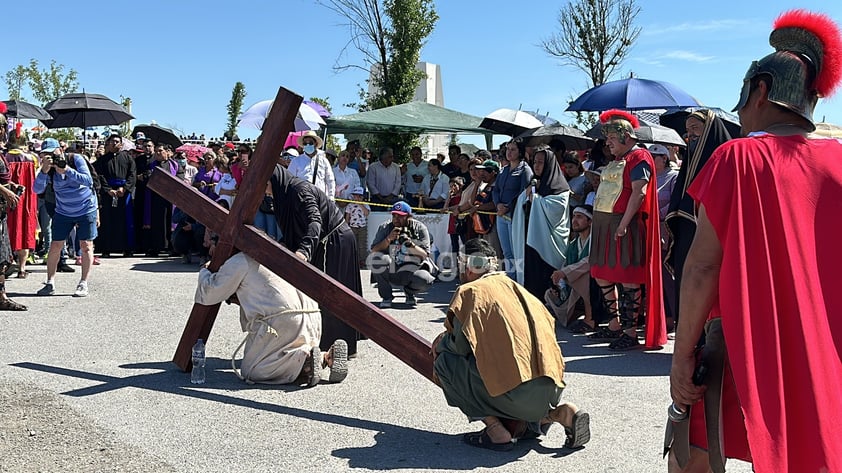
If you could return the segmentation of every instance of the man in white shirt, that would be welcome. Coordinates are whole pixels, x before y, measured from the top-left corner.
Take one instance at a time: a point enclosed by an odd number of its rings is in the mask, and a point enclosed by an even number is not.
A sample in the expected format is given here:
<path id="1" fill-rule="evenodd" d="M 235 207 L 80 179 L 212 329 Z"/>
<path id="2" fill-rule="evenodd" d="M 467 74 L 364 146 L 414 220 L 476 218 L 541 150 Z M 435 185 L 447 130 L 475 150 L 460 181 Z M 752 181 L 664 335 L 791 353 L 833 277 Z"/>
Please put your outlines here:
<path id="1" fill-rule="evenodd" d="M 323 146 L 323 141 L 315 131 L 310 130 L 298 137 L 297 141 L 299 146 L 303 149 L 304 153 L 291 161 L 288 168 L 293 175 L 312 184 L 317 188 L 324 192 L 332 201 L 335 197 L 336 187 L 335 179 L 332 168 L 323 151 L 319 149 Z"/>
<path id="2" fill-rule="evenodd" d="M 393 164 L 394 157 L 394 153 L 393 149 L 389 147 L 381 148 L 380 155 L 380 159 L 369 166 L 366 178 L 370 194 L 370 198 L 373 203 L 387 204 L 392 205 L 400 200 L 401 173 L 398 165 Z M 374 206 L 373 210 L 378 211 L 388 211 L 391 207 L 386 207 Z"/>
<path id="3" fill-rule="evenodd" d="M 422 152 L 421 148 L 416 146 L 410 150 L 411 161 L 406 164 L 406 180 L 404 193 L 406 202 L 415 207 L 419 206 L 419 201 L 415 196 L 420 193 L 422 180 L 430 174 L 427 167 L 428 162 L 422 159 Z"/>

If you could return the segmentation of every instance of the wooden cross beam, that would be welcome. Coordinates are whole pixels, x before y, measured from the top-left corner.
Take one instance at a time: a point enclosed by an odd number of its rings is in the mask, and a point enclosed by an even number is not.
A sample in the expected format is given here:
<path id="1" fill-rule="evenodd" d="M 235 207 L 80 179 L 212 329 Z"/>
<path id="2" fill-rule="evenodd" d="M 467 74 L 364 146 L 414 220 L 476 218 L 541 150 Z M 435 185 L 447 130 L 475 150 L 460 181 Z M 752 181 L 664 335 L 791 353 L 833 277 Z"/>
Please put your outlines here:
<path id="1" fill-rule="evenodd" d="M 147 187 L 158 193 L 219 235 L 219 240 L 209 266 L 210 271 L 217 271 L 224 262 L 238 248 L 315 300 L 334 315 L 381 346 L 431 381 L 433 373 L 429 342 L 349 289 L 308 263 L 302 261 L 291 252 L 251 224 L 289 132 L 294 129 L 294 122 L 302 97 L 280 87 L 269 114 L 264 122 L 263 131 L 231 210 L 227 211 L 184 181 L 167 173 L 153 173 Z M 219 309 L 219 304 L 208 306 L 194 304 L 173 359 L 177 366 L 187 372 L 191 366 L 191 350 L 197 339 L 207 340 Z"/>

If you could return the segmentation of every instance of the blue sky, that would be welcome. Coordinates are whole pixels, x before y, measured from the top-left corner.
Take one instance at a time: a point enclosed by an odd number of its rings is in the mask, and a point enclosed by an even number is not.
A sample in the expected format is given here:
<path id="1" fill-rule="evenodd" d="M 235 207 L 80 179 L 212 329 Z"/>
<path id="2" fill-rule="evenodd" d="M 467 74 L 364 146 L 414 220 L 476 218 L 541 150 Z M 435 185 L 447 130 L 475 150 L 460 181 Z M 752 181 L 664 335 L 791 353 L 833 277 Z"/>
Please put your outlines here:
<path id="1" fill-rule="evenodd" d="M 154 121 L 186 132 L 218 137 L 226 125 L 226 108 L 234 83 L 241 80 L 247 88 L 246 106 L 274 96 L 281 85 L 306 97 L 328 97 L 337 116 L 355 112 L 341 104 L 357 101 L 358 87 L 367 77 L 362 71 L 333 72 L 335 63 L 361 63 L 359 52 L 351 48 L 338 58 L 349 37 L 340 17 L 310 0 L 220 2 L 216 1 L 76 2 L 39 1 L 37 11 L 23 2 L 13 2 L 4 8 L 4 18 L 17 18 L 27 31 L 18 36 L 6 30 L 8 40 L 0 59 L 0 74 L 35 57 L 45 66 L 52 60 L 78 71 L 80 87 L 89 92 L 132 97 L 135 123 Z M 445 107 L 480 116 L 502 107 L 541 111 L 567 123 L 573 118 L 563 112 L 569 100 L 587 90 L 587 75 L 546 55 L 537 44 L 556 29 L 557 12 L 564 3 L 542 0 L 437 1 L 436 5 L 440 18 L 422 53 L 422 60 L 441 65 Z M 795 2 L 768 0 L 686 2 L 638 0 L 641 11 L 636 22 L 644 31 L 614 79 L 625 78 L 632 71 L 636 77 L 661 80 L 676 84 L 705 104 L 731 110 L 738 98 L 742 79 L 751 61 L 772 52 L 767 40 L 774 18 L 784 10 L 799 7 L 823 12 L 842 23 L 842 3 L 826 1 Z M 841 92 L 834 98 L 822 101 L 816 111 L 816 119 L 842 124 Z M 256 136 L 258 131 L 240 130 L 241 137 Z M 33 28 L 46 22 L 55 25 L 44 29 Z"/>

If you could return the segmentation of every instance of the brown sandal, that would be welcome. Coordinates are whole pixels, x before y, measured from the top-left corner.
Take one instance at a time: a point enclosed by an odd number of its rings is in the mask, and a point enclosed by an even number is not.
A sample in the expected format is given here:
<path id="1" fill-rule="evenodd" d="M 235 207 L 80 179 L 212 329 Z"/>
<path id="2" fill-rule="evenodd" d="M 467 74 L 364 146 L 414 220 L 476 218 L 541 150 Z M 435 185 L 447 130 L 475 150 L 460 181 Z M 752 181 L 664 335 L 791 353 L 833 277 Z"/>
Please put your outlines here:
<path id="1" fill-rule="evenodd" d="M 0 301 L 0 311 L 26 311 L 29 309 L 24 305 L 16 302 L 8 298 L 2 298 Z"/>

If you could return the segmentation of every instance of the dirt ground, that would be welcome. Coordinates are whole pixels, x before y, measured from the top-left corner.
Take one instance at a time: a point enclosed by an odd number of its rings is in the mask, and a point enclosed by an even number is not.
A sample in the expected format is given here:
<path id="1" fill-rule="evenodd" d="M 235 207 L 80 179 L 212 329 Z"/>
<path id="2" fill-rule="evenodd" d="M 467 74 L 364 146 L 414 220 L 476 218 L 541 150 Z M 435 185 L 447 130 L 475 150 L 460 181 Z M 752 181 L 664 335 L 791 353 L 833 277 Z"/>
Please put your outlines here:
<path id="1" fill-rule="evenodd" d="M 151 456 L 116 440 L 116 436 L 77 413 L 57 394 L 29 385 L 0 383 L 0 454 L 0 472 L 19 473 L 36 472 L 172 472 L 177 470 Z"/>

